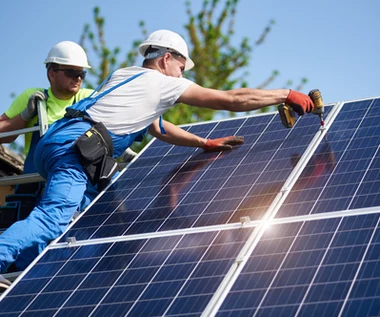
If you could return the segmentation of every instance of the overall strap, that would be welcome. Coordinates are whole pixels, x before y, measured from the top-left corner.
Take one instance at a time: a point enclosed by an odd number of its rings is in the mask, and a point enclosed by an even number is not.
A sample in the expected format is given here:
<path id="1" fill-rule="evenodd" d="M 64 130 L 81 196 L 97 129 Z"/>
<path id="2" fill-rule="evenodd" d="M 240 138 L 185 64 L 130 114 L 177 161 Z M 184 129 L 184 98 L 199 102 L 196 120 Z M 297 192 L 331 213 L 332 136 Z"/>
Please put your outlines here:
<path id="1" fill-rule="evenodd" d="M 82 117 L 86 120 L 91 122 L 93 124 L 97 123 L 89 117 L 86 112 L 89 108 L 90 108 L 101 98 L 112 91 L 121 86 L 125 84 L 142 75 L 145 72 L 141 72 L 141 73 L 136 74 L 114 86 L 103 92 L 99 94 L 94 97 L 90 97 L 94 92 L 88 97 L 83 99 L 78 102 L 79 103 L 77 104 L 82 106 L 81 110 L 70 107 L 66 108 L 66 112 L 64 116 L 64 117 L 69 118 L 75 118 Z M 111 75 L 106 79 L 105 79 L 97 89 L 103 85 L 108 79 Z"/>
<path id="2" fill-rule="evenodd" d="M 84 112 L 79 110 L 76 110 L 71 108 L 67 108 L 64 117 L 67 118 L 78 118 L 80 117 L 87 121 L 88 121 L 93 125 L 97 123 L 97 122 L 90 117 Z"/>
<path id="3" fill-rule="evenodd" d="M 99 91 L 102 86 L 108 81 L 111 76 L 112 76 L 113 72 L 109 74 L 99 85 L 88 97 L 89 98 L 91 98 L 95 92 Z"/>
<path id="4" fill-rule="evenodd" d="M 127 79 L 114 86 L 103 92 L 95 96 L 94 99 L 98 100 L 107 94 L 111 92 L 121 86 L 125 84 L 142 75 L 146 71 L 139 73 L 134 75 Z M 103 84 L 102 82 L 101 86 Z"/>
<path id="5" fill-rule="evenodd" d="M 48 89 L 44 89 L 44 93 L 46 97 L 46 101 L 45 99 L 46 105 L 46 112 L 48 113 L 49 108 L 48 107 L 48 100 L 49 96 L 48 93 Z M 36 126 L 37 125 L 39 124 L 39 120 L 40 120 L 38 116 L 37 122 Z"/>

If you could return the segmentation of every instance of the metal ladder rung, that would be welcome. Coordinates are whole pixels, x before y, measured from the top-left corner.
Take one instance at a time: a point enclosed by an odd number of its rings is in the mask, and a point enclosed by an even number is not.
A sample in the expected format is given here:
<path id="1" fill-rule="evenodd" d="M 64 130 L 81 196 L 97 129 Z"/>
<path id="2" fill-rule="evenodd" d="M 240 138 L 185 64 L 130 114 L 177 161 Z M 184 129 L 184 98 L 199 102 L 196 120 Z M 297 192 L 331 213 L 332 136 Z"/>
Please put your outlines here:
<path id="1" fill-rule="evenodd" d="M 40 130 L 40 126 L 36 126 L 34 127 L 26 128 L 12 131 L 0 133 L 0 138 L 4 138 L 10 136 L 22 134 L 25 134 L 31 132 L 38 131 Z"/>
<path id="2" fill-rule="evenodd" d="M 31 173 L 29 174 L 24 174 L 12 176 L 2 177 L 0 179 L 0 186 L 16 185 L 37 182 L 45 180 L 37 173 Z"/>
<path id="3" fill-rule="evenodd" d="M 39 121 L 39 125 L 37 126 L 17 130 L 8 132 L 0 133 L 0 138 L 2 138 L 14 135 L 23 134 L 36 131 L 40 131 L 40 136 L 43 136 L 46 132 L 48 128 L 48 123 L 46 102 L 44 101 L 38 100 L 37 106 L 37 110 Z M 43 178 L 37 173 L 32 173 L 28 174 L 24 174 L 12 176 L 0 177 L 0 186 L 14 185 L 21 184 L 43 181 Z"/>
<path id="4" fill-rule="evenodd" d="M 39 121 L 39 125 L 37 126 L 6 132 L 0 133 L 0 138 L 8 137 L 9 136 L 23 134 L 36 131 L 40 131 L 40 136 L 43 136 L 46 132 L 48 128 L 47 110 L 46 103 L 45 101 L 38 100 L 37 106 L 37 110 Z"/>

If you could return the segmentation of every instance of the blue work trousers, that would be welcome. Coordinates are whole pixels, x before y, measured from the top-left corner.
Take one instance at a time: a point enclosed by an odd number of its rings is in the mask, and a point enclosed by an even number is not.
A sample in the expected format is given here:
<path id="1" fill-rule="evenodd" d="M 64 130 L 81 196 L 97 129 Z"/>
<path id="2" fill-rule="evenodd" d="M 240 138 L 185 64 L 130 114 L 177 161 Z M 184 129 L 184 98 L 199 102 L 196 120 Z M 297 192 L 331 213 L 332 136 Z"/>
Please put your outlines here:
<path id="1" fill-rule="evenodd" d="M 42 243 L 40 244 L 36 244 L 31 247 L 24 250 L 20 253 L 15 262 L 15 269 L 18 271 L 23 271 L 37 256 L 46 246 L 46 243 Z M 34 159 L 35 149 L 40 139 L 39 132 L 37 131 L 33 133 L 29 153 L 25 161 L 24 168 L 24 174 L 38 172 L 34 164 Z M 96 187 L 89 184 L 78 209 L 79 212 L 83 211 L 99 193 Z M 37 198 L 37 203 L 40 201 L 41 197 L 39 195 Z M 41 186 L 44 187 L 44 182 L 41 182 Z"/>
<path id="2" fill-rule="evenodd" d="M 79 162 L 72 145 L 77 137 L 68 130 L 63 133 L 61 138 L 59 135 L 53 138 L 45 137 L 41 139 L 37 146 L 35 156 L 35 163 L 37 170 L 46 180 L 46 186 L 41 200 L 26 219 L 15 223 L 4 232 L 0 237 L 0 268 L 1 272 L 5 272 L 9 265 L 14 262 L 20 253 L 24 250 L 31 248 L 38 248 L 40 252 L 49 243 L 60 236 L 68 226 L 75 212 L 78 208 L 84 196 L 88 182 L 88 178 Z"/>

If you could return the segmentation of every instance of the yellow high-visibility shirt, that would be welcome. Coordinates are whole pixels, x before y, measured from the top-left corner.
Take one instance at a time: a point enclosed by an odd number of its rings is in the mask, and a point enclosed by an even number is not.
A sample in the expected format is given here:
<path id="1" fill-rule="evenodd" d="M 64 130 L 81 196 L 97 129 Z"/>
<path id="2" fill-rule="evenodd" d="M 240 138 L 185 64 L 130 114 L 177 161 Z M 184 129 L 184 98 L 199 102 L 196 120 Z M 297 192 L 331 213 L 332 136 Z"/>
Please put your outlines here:
<path id="1" fill-rule="evenodd" d="M 47 117 L 49 125 L 56 121 L 64 116 L 66 107 L 70 106 L 74 103 L 90 95 L 94 91 L 89 89 L 80 89 L 77 94 L 68 100 L 61 100 L 56 98 L 52 93 L 50 88 L 48 89 L 47 112 Z M 12 104 L 5 112 L 5 113 L 9 118 L 13 118 L 22 112 L 26 107 L 30 96 L 38 90 L 43 91 L 45 90 L 42 88 L 29 88 L 16 97 Z M 25 136 L 25 155 L 28 154 L 32 137 L 32 133 L 26 133 Z M 31 127 L 35 125 L 38 120 L 37 116 L 28 122 L 26 127 Z"/>

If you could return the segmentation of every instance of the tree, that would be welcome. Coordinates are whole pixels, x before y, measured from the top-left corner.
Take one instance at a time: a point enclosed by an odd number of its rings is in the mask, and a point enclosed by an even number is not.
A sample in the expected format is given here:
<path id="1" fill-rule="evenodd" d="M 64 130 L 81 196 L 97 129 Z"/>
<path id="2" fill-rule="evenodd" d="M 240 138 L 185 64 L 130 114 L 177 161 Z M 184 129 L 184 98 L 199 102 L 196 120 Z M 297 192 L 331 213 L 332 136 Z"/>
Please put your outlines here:
<path id="1" fill-rule="evenodd" d="M 234 46 L 231 42 L 235 34 L 234 25 L 239 0 L 204 0 L 202 8 L 199 13 L 192 13 L 190 0 L 185 3 L 188 21 L 184 26 L 187 36 L 190 54 L 197 67 L 183 74 L 184 76 L 205 87 L 211 87 L 215 89 L 228 89 L 248 86 L 246 79 L 248 75 L 247 69 L 253 49 L 263 44 L 266 38 L 275 22 L 272 19 L 252 46 L 248 37 L 242 38 L 238 46 Z M 132 46 L 123 59 L 119 57 L 121 52 L 120 47 L 109 48 L 106 43 L 104 31 L 105 18 L 100 15 L 100 7 L 94 7 L 94 20 L 95 32 L 90 24 L 85 24 L 81 38 L 80 43 L 88 51 L 85 43 L 90 42 L 91 49 L 97 57 L 99 66 L 90 69 L 90 73 L 95 79 L 96 85 L 86 80 L 87 87 L 93 88 L 103 81 L 114 69 L 135 65 L 138 55 L 138 46 L 148 33 L 142 20 L 139 25 L 143 37 L 132 41 Z M 215 117 L 216 111 L 211 109 L 199 109 L 181 104 L 165 112 L 164 118 L 175 124 L 180 124 L 210 120 Z M 279 72 L 275 70 L 263 82 L 258 88 L 265 88 L 275 79 Z M 298 91 L 307 80 L 303 79 L 299 87 Z M 288 81 L 287 86 L 292 85 L 292 81 Z M 229 112 L 229 117 L 235 114 Z M 94 66 L 95 62 L 89 61 Z M 146 140 L 142 145 L 146 144 Z"/>
<path id="2" fill-rule="evenodd" d="M 227 90 L 238 87 L 248 87 L 246 80 L 248 73 L 247 69 L 253 48 L 250 44 L 248 38 L 244 37 L 238 46 L 231 45 L 231 41 L 235 33 L 234 30 L 235 19 L 239 0 L 230 0 L 226 1 L 214 0 L 210 1 L 204 0 L 201 12 L 194 14 L 191 9 L 191 1 L 186 1 L 186 11 L 189 21 L 185 26 L 189 40 L 190 45 L 190 55 L 195 63 L 196 67 L 185 74 L 186 77 L 194 81 L 204 87 Z M 166 115 L 172 119 L 181 120 L 188 122 L 211 120 L 215 115 L 215 111 L 211 109 L 203 109 L 193 108 L 182 104 L 167 111 Z M 274 21 L 272 20 L 264 29 L 259 38 L 255 42 L 254 47 L 261 45 L 270 31 Z M 265 81 L 267 86 L 273 80 L 278 73 L 276 70 L 273 75 Z M 230 117 L 235 113 L 229 113 Z M 240 72 L 240 75 L 234 75 Z"/>
<path id="3" fill-rule="evenodd" d="M 138 56 L 138 46 L 141 42 L 141 40 L 137 40 L 132 43 L 132 47 L 123 59 L 119 62 L 119 56 L 121 52 L 120 46 L 111 49 L 107 46 L 104 31 L 105 18 L 100 16 L 100 8 L 96 6 L 93 10 L 94 16 L 94 21 L 96 31 L 93 31 L 90 24 L 85 24 L 80 40 L 80 45 L 88 52 L 89 50 L 86 45 L 86 42 L 89 42 L 92 50 L 99 61 L 99 66 L 89 69 L 90 77 L 95 78 L 95 84 L 86 79 L 84 83 L 87 88 L 96 88 L 110 73 L 119 68 L 130 66 L 135 64 Z M 140 25 L 143 29 L 144 24 L 142 21 Z M 143 35 L 147 32 L 142 29 Z M 90 62 L 90 64 L 95 65 L 95 63 Z"/>

